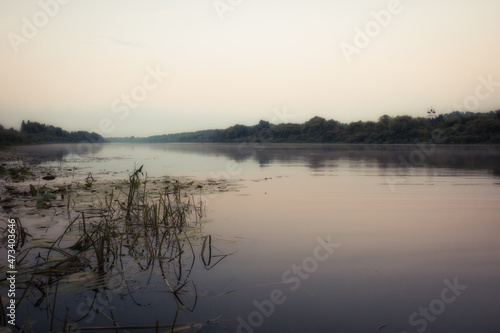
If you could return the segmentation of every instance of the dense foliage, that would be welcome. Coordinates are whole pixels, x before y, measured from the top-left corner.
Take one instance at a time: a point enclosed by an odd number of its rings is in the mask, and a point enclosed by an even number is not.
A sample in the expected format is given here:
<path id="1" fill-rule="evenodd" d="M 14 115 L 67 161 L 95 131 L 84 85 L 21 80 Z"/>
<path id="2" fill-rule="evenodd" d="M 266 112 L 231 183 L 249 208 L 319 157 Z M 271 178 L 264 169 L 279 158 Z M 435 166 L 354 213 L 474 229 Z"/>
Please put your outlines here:
<path id="1" fill-rule="evenodd" d="M 346 124 L 316 116 L 302 124 L 286 123 L 276 125 L 262 120 L 256 125 L 252 126 L 240 125 L 238 124 L 222 130 L 213 130 L 156 136 L 145 138 L 113 138 L 109 141 L 122 142 L 203 142 L 234 143 L 241 142 L 332 143 L 375 143 L 379 144 L 390 143 L 409 143 L 430 141 L 437 136 L 441 139 L 436 143 L 459 144 L 477 144 L 481 143 L 494 144 L 500 144 L 500 111 L 485 113 L 455 112 L 438 116 L 434 118 L 414 117 L 404 115 L 393 117 L 385 115 L 380 117 L 377 122 L 371 121 L 359 121 Z"/>
<path id="2" fill-rule="evenodd" d="M 93 143 L 104 142 L 104 138 L 100 135 L 96 133 L 90 133 L 85 131 L 69 132 L 61 129 L 61 128 L 29 121 L 23 121 L 19 132 L 13 128 L 6 129 L 0 124 L 0 144 L 4 145 L 17 144 L 57 143 L 73 143 L 88 142 Z"/>
<path id="3" fill-rule="evenodd" d="M 111 142 L 134 142 L 157 143 L 182 142 L 203 142 L 226 143 L 254 142 L 297 143 L 361 143 L 370 144 L 399 143 L 404 144 L 409 143 L 431 141 L 438 134 L 441 139 L 436 143 L 457 144 L 500 144 L 500 110 L 488 113 L 454 112 L 438 116 L 434 118 L 414 117 L 405 115 L 392 117 L 385 115 L 381 116 L 377 122 L 371 121 L 357 121 L 346 124 L 316 116 L 302 124 L 289 123 L 275 124 L 262 120 L 256 125 L 248 126 L 239 124 L 223 129 L 160 135 L 143 138 L 130 137 L 106 139 Z M 11 144 L 56 143 L 105 142 L 104 138 L 99 134 L 82 131 L 74 132 L 67 132 L 58 127 L 23 120 L 20 131 L 11 128 L 7 130 L 0 124 L 0 144 L 6 145 Z"/>

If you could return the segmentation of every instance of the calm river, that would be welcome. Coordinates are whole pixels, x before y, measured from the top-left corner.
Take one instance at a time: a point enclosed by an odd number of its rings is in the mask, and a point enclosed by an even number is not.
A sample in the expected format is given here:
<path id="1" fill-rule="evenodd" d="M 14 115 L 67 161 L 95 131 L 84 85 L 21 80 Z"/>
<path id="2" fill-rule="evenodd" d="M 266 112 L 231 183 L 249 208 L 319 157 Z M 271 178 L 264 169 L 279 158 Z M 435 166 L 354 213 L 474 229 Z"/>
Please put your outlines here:
<path id="1" fill-rule="evenodd" d="M 238 185 L 235 190 L 213 194 L 206 198 L 208 222 L 202 231 L 228 241 L 220 243 L 219 250 L 233 253 L 208 269 L 199 263 L 194 266 L 190 278 L 197 286 L 198 300 L 194 311 L 179 312 L 178 322 L 203 322 L 201 332 L 432 332 L 500 332 L 500 178 L 500 147 L 389 145 L 280 145 L 164 144 L 104 144 L 91 147 L 52 145 L 15 148 L 19 152 L 36 156 L 47 164 L 69 168 L 75 166 L 98 177 L 124 178 L 141 165 L 149 176 L 184 176 L 201 180 L 223 178 Z M 159 291 L 146 289 L 138 308 L 116 307 L 116 320 L 128 324 L 149 323 L 162 318 L 171 323 L 172 317 L 162 300 L 165 296 Z"/>

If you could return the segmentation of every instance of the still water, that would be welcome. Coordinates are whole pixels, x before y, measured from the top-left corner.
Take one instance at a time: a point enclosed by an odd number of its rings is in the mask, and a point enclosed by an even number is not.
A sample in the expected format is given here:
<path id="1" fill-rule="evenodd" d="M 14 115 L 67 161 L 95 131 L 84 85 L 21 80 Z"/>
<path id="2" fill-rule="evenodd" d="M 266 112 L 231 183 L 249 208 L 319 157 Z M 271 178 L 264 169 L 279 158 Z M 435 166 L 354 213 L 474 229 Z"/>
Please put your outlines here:
<path id="1" fill-rule="evenodd" d="M 179 322 L 204 322 L 201 332 L 442 332 L 500 332 L 500 147 L 385 145 L 366 146 L 352 145 L 232 145 L 200 144 L 104 144 L 78 149 L 74 146 L 53 145 L 15 148 L 18 152 L 35 156 L 49 165 L 79 168 L 99 177 L 123 178 L 141 164 L 149 176 L 184 176 L 197 179 L 222 178 L 242 185 L 236 190 L 214 194 L 206 198 L 208 222 L 203 232 L 236 242 L 219 246 L 232 253 L 210 269 L 196 264 L 189 278 L 197 285 L 199 298 L 194 311 L 179 314 Z M 171 315 L 166 313 L 162 294 L 152 291 L 143 295 L 148 306 L 142 309 L 116 311 L 115 316 L 125 324 L 147 323 L 164 317 L 171 322 Z"/>

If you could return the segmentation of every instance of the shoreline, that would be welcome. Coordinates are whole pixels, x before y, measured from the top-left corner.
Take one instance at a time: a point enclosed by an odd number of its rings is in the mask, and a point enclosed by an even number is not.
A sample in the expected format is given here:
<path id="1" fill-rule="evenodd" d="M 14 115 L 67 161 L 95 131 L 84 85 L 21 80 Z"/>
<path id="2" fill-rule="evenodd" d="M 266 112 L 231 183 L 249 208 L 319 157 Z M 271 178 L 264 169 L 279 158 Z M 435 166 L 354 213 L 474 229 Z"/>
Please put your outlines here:
<path id="1" fill-rule="evenodd" d="M 120 202 L 126 198 L 131 179 L 130 173 L 126 172 L 101 171 L 93 172 L 75 167 L 48 166 L 41 163 L 37 160 L 27 160 L 17 155 L 9 161 L 4 161 L 1 166 L 0 189 L 0 207 L 2 214 L 12 218 L 19 218 L 25 221 L 41 220 L 42 225 L 50 226 L 49 219 L 56 225 L 60 223 L 66 224 L 76 215 L 90 207 L 94 207 L 98 210 L 109 194 L 114 191 L 116 195 L 115 201 Z M 218 192 L 237 191 L 242 185 L 235 181 L 210 179 L 199 179 L 187 176 L 167 176 L 151 177 L 144 173 L 140 179 L 140 185 L 146 193 L 157 199 L 166 189 L 178 186 L 185 198 L 193 196 L 202 199 Z M 41 224 L 34 223 L 33 228 L 40 228 Z M 27 223 L 28 228 L 33 223 Z"/>
<path id="2" fill-rule="evenodd" d="M 419 144 L 433 144 L 440 147 L 493 147 L 500 147 L 500 143 L 439 143 L 428 141 L 421 141 L 423 142 L 405 143 L 364 143 L 330 142 L 259 142 L 258 145 L 271 146 L 276 146 L 280 145 L 287 146 L 370 146 L 413 146 Z M 250 145 L 254 143 L 248 141 L 234 142 L 151 142 L 137 142 L 131 141 L 115 142 L 109 141 L 111 142 L 101 142 L 91 143 L 85 142 L 85 144 L 96 145 L 104 145 L 108 144 L 113 145 L 127 144 L 140 145 L 220 145 L 226 145 L 235 146 L 245 144 Z M 0 145 L 0 158 L 3 152 L 7 152 L 11 149 L 21 147 L 31 147 L 51 145 L 77 145 L 81 143 L 69 142 L 49 142 L 45 143 L 34 143 L 28 144 L 24 143 L 20 144 L 4 145 Z"/>

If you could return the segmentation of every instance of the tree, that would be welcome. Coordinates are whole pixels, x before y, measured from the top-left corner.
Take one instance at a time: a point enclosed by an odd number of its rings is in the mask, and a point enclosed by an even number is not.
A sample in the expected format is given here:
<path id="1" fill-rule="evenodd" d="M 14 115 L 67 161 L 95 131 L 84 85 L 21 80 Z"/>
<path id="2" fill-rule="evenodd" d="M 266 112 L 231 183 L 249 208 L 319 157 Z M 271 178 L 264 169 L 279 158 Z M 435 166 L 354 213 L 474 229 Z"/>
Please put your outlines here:
<path id="1" fill-rule="evenodd" d="M 309 121 L 305 122 L 302 128 L 302 132 L 305 134 L 317 133 L 323 131 L 325 126 L 326 121 L 325 119 L 321 117 L 316 116 L 312 118 Z"/>
<path id="2" fill-rule="evenodd" d="M 268 121 L 260 120 L 258 125 L 257 126 L 257 130 L 268 129 L 270 128 L 270 123 Z"/>
<path id="3" fill-rule="evenodd" d="M 325 128 L 326 120 L 321 117 L 315 116 L 308 121 L 303 124 L 301 128 L 301 133 L 304 138 L 306 142 L 323 142 L 324 140 Z"/>
<path id="4" fill-rule="evenodd" d="M 410 116 L 398 116 L 396 117 L 391 119 L 389 123 L 389 128 L 391 132 L 392 133 L 396 135 L 403 135 L 407 133 L 408 131 L 414 127 L 414 122 L 412 117 Z"/>

